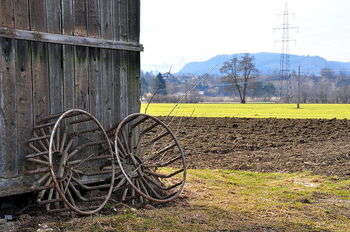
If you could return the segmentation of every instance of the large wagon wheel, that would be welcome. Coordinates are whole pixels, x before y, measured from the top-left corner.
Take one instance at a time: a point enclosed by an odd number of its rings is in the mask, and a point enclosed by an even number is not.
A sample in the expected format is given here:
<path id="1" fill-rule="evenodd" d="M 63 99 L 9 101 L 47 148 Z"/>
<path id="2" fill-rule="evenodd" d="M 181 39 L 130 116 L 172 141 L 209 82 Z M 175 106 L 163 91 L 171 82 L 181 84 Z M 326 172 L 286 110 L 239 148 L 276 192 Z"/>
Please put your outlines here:
<path id="1" fill-rule="evenodd" d="M 122 191 L 122 201 L 129 195 L 129 200 L 142 202 L 151 201 L 161 203 L 172 201 L 182 192 L 186 178 L 186 165 L 184 153 L 177 139 L 169 128 L 157 118 L 144 114 L 131 114 L 123 120 L 118 126 L 115 133 L 115 149 L 120 170 L 120 174 L 116 178 L 116 185 L 115 190 Z"/>
<path id="2" fill-rule="evenodd" d="M 102 209 L 109 199 L 113 190 L 115 171 L 115 165 L 114 154 L 106 132 L 96 118 L 87 112 L 79 109 L 73 109 L 61 114 L 51 116 L 41 121 L 33 130 L 33 137 L 29 142 L 29 146 L 35 153 L 26 156 L 27 160 L 35 165 L 35 169 L 28 172 L 38 177 L 34 188 L 40 191 L 38 195 L 38 203 L 45 204 L 48 211 L 54 211 L 71 209 L 80 214 L 86 215 L 95 213 Z"/>

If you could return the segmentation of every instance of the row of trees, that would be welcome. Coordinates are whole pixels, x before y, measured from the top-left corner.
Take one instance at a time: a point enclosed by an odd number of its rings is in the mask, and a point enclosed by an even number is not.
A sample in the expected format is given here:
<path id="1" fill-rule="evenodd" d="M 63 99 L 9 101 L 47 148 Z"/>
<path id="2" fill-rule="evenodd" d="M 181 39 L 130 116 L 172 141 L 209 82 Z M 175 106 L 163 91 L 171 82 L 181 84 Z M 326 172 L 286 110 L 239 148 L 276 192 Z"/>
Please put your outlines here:
<path id="1" fill-rule="evenodd" d="M 296 102 L 299 98 L 302 103 L 350 103 L 350 77 L 347 73 L 341 72 L 337 73 L 332 70 L 327 68 L 323 69 L 319 75 L 303 76 L 300 77 L 300 83 L 296 73 L 291 74 L 289 80 L 283 80 L 279 79 L 278 75 L 273 77 L 259 75 L 259 71 L 256 67 L 253 56 L 246 54 L 241 57 L 233 57 L 228 61 L 224 63 L 220 70 L 222 76 L 213 76 L 206 74 L 200 77 L 185 75 L 154 74 L 149 72 L 142 73 L 141 78 L 141 86 L 142 96 L 146 98 L 156 95 L 155 101 L 165 101 L 172 102 L 177 100 L 181 96 L 188 94 L 188 102 L 210 101 L 214 97 L 227 97 L 238 100 L 243 104 L 247 102 L 247 98 L 259 101 L 277 101 L 287 103 Z M 188 89 L 192 89 L 189 95 Z M 199 83 L 198 84 L 198 80 L 203 80 Z"/>

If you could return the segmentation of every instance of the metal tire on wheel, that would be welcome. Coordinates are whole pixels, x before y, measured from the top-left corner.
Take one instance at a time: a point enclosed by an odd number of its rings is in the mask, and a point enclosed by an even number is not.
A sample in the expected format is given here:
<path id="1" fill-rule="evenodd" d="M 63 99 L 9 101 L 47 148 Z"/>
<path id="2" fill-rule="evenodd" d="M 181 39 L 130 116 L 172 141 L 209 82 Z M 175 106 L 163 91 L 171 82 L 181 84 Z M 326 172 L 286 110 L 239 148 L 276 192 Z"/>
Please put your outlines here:
<path id="1" fill-rule="evenodd" d="M 27 156 L 27 160 L 41 166 L 30 172 L 33 174 L 41 174 L 41 178 L 36 181 L 36 189 L 42 188 L 38 196 L 39 203 L 46 204 L 47 210 L 50 211 L 65 210 L 70 209 L 82 215 L 87 215 L 96 213 L 102 209 L 109 199 L 113 190 L 115 171 L 115 157 L 108 137 L 102 126 L 96 118 L 87 112 L 79 109 L 73 109 L 61 114 L 51 116 L 41 120 L 39 125 L 34 128 L 34 138 L 29 141 L 29 145 L 36 153 Z M 38 136 L 37 129 L 43 132 Z"/>
<path id="2" fill-rule="evenodd" d="M 173 132 L 161 121 L 153 116 L 138 113 L 130 115 L 120 122 L 115 132 L 114 145 L 119 169 L 117 169 L 122 175 L 117 174 L 116 183 L 116 188 L 120 188 L 125 182 L 129 183 L 122 188 L 123 196 L 131 194 L 131 199 L 143 202 L 150 201 L 158 203 L 164 203 L 174 200 L 182 191 L 184 187 L 186 179 L 186 164 L 184 152 Z"/>

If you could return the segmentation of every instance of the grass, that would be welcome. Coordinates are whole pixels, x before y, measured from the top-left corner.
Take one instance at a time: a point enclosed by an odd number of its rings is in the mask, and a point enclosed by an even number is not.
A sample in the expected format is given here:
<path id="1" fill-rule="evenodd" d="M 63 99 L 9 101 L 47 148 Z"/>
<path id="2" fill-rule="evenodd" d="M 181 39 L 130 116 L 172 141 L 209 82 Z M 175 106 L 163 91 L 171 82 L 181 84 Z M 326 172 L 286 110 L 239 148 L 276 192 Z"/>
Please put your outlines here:
<path id="1" fill-rule="evenodd" d="M 171 116 L 182 116 L 205 117 L 228 117 L 251 118 L 279 118 L 302 119 L 331 119 L 335 118 L 340 119 L 350 119 L 350 105 L 346 104 L 302 104 L 301 109 L 297 109 L 295 104 L 180 104 L 175 109 Z M 149 114 L 157 116 L 167 116 L 174 107 L 174 104 L 151 104 L 148 109 Z M 142 104 L 141 112 L 145 111 L 146 104 Z"/>
<path id="2" fill-rule="evenodd" d="M 134 231 L 229 231 L 243 232 L 270 231 L 282 231 L 350 232 L 350 181 L 334 177 L 317 176 L 310 173 L 295 173 L 291 174 L 277 173 L 261 173 L 225 170 L 189 170 L 188 181 L 183 197 L 176 202 L 165 207 L 151 210 L 120 209 L 118 214 L 106 216 L 97 216 L 86 218 L 75 218 L 67 222 L 61 222 L 49 225 L 58 231 L 81 232 Z"/>

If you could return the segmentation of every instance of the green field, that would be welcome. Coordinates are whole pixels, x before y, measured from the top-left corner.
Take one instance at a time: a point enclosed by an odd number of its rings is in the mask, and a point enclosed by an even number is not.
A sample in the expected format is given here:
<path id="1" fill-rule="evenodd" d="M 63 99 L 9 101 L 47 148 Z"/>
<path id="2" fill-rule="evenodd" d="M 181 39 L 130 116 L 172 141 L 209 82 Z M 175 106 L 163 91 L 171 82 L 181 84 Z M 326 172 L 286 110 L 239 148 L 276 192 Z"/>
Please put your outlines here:
<path id="1" fill-rule="evenodd" d="M 171 115 L 176 116 L 210 117 L 228 117 L 251 118 L 280 118 L 303 119 L 331 119 L 335 118 L 340 119 L 350 119 L 350 105 L 346 104 L 305 104 L 301 105 L 301 109 L 297 109 L 295 104 L 179 104 L 175 109 Z M 151 104 L 146 113 L 157 116 L 167 116 L 174 107 L 174 104 Z M 146 104 L 142 104 L 141 112 L 145 111 Z"/>

